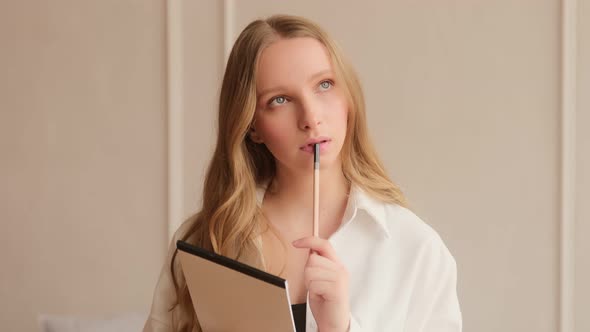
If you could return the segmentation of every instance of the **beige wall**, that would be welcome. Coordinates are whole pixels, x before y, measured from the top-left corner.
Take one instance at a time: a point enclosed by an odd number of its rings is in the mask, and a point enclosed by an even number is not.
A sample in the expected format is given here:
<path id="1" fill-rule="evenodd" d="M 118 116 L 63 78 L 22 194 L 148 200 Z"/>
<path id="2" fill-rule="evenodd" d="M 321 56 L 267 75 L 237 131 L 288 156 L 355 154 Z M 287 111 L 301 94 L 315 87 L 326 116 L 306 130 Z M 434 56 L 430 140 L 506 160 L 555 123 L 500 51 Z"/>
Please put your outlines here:
<path id="1" fill-rule="evenodd" d="M 576 260 L 575 287 L 575 314 L 576 332 L 590 331 L 590 240 L 590 120 L 590 2 L 581 0 L 578 3 L 578 15 L 577 20 L 578 24 L 577 81 L 577 141 L 577 197 L 576 203 L 577 209 L 577 215 L 575 243 Z"/>
<path id="2" fill-rule="evenodd" d="M 165 4 L 161 1 L 1 1 L 0 11 L 0 216 L 0 331 L 35 331 L 37 313 L 89 315 L 93 316 L 147 310 L 159 270 L 163 261 L 166 234 Z"/>
<path id="3" fill-rule="evenodd" d="M 224 63 L 223 50 L 223 22 L 219 19 L 222 15 L 222 1 L 183 1 L 181 8 L 183 24 L 182 46 L 183 70 L 184 75 L 180 79 L 182 84 L 183 100 L 185 106 L 183 110 L 183 153 L 185 175 L 182 190 L 183 204 L 184 208 L 182 214 L 185 218 L 194 212 L 201 204 L 200 199 L 203 184 L 205 168 L 213 151 L 216 131 L 215 126 L 217 119 L 214 106 L 218 104 L 218 94 L 222 79 Z"/>
<path id="4" fill-rule="evenodd" d="M 37 313 L 99 315 L 147 309 L 166 247 L 168 222 L 173 227 L 199 207 L 203 176 L 214 142 L 215 107 L 224 63 L 224 48 L 251 19 L 279 12 L 305 15 L 319 22 L 337 39 L 357 69 L 365 87 L 372 136 L 393 178 L 404 188 L 416 212 L 438 230 L 459 262 L 459 290 L 466 331 L 558 331 L 560 303 L 561 69 L 561 1 L 370 1 L 364 2 L 320 1 L 176 1 L 173 12 L 166 14 L 166 1 L 101 1 L 85 3 L 61 0 L 50 3 L 31 0 L 0 4 L 0 92 L 0 262 L 0 330 L 34 332 Z M 578 0 L 577 157 L 575 259 L 575 332 L 590 330 L 587 309 L 590 305 L 588 246 L 590 209 L 585 203 L 590 197 L 590 137 L 588 132 L 590 96 L 581 92 L 590 90 L 590 5 Z M 180 71 L 166 78 L 167 62 Z M 179 38 L 169 46 L 166 31 Z M 167 115 L 176 118 L 167 131 Z M 167 87 L 173 102 L 167 106 Z M 167 155 L 177 147 L 181 153 Z M 180 31 L 169 28 L 178 23 Z"/>

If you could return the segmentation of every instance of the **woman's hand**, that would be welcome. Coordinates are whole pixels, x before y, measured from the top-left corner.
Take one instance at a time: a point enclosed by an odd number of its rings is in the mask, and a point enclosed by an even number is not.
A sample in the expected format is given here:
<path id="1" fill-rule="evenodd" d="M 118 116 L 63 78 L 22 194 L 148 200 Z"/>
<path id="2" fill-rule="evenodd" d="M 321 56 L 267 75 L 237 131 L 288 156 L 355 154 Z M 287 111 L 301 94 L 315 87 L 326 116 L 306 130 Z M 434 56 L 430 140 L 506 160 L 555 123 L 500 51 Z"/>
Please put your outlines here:
<path id="1" fill-rule="evenodd" d="M 350 320 L 350 313 L 348 287 L 348 272 L 343 264 L 339 261 L 333 248 L 327 240 L 311 236 L 293 242 L 293 246 L 297 248 L 306 248 L 311 249 L 304 271 L 304 278 L 306 287 L 309 293 L 309 305 L 318 326 L 319 332 L 343 332 L 348 331 Z"/>

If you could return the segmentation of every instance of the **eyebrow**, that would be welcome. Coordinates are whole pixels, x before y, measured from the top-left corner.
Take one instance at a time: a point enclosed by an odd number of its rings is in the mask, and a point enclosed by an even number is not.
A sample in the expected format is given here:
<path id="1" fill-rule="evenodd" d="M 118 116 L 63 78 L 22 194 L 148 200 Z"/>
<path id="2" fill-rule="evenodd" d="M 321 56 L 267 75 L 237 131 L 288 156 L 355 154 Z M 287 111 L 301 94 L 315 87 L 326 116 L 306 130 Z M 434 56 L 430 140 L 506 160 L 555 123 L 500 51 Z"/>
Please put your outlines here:
<path id="1" fill-rule="evenodd" d="M 286 90 L 286 88 L 282 86 L 278 86 L 278 87 L 271 88 L 263 90 L 260 94 L 257 95 L 257 99 L 263 96 L 272 92 L 282 90 Z M 325 75 L 329 73 L 333 73 L 331 69 L 327 69 L 318 72 L 312 75 L 308 80 L 308 82 L 316 80 L 319 77 Z"/>

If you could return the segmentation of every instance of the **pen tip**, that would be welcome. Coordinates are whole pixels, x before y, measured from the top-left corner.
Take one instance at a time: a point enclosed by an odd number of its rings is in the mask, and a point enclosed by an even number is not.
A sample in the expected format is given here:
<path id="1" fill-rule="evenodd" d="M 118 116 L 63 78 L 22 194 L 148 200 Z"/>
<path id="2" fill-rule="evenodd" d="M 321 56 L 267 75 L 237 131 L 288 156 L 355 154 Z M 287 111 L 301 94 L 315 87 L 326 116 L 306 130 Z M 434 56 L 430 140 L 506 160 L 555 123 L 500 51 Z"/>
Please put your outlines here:
<path id="1" fill-rule="evenodd" d="M 314 144 L 314 163 L 319 163 L 320 145 L 321 144 L 318 143 Z"/>

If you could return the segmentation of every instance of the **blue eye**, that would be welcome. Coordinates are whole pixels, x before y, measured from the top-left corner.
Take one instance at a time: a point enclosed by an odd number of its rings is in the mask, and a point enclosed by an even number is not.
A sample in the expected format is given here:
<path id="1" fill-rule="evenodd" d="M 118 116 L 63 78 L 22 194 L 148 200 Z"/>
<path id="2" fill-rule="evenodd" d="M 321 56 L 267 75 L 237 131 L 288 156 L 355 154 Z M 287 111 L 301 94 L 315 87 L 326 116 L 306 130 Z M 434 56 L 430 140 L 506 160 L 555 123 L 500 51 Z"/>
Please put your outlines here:
<path id="1" fill-rule="evenodd" d="M 278 96 L 271 99 L 270 100 L 268 104 L 272 106 L 273 105 L 281 105 L 287 102 L 286 97 L 282 96 Z"/>
<path id="2" fill-rule="evenodd" d="M 326 81 L 322 81 L 320 84 L 320 88 L 324 90 L 327 90 L 332 87 L 333 83 L 331 81 L 327 80 Z"/>

